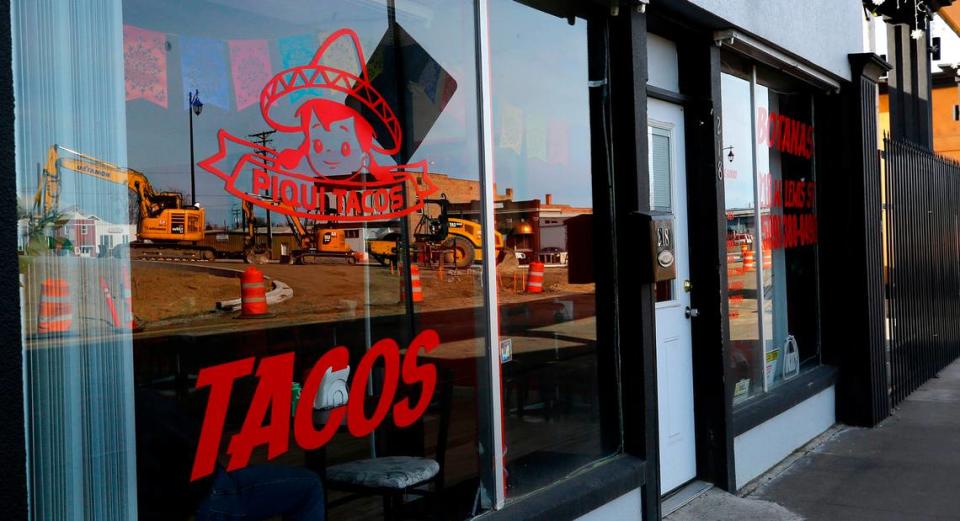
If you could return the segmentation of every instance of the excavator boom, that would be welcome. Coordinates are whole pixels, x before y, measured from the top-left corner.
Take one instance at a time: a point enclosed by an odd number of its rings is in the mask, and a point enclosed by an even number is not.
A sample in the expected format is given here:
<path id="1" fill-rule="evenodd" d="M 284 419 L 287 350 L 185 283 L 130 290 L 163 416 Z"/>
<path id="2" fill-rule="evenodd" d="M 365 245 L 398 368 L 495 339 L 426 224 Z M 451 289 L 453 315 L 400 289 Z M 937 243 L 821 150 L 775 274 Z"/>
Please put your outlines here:
<path id="1" fill-rule="evenodd" d="M 313 226 L 308 230 L 297 216 L 292 215 L 293 208 L 286 203 L 267 197 L 261 196 L 259 197 L 274 207 L 289 210 L 282 212 L 286 218 L 298 247 L 291 253 L 291 262 L 295 264 L 310 264 L 320 262 L 324 259 L 344 260 L 351 264 L 355 262 L 354 252 L 346 242 L 343 230 L 321 228 L 317 226 Z"/>
<path id="2" fill-rule="evenodd" d="M 137 240 L 130 245 L 141 250 L 141 258 L 157 258 L 177 260 L 212 260 L 215 253 L 212 248 L 193 245 L 183 245 L 182 242 L 195 242 L 204 239 L 205 210 L 201 208 L 183 207 L 181 194 L 173 192 L 156 192 L 144 173 L 114 164 L 59 145 L 52 145 L 48 151 L 46 165 L 42 172 L 34 202 L 34 213 L 41 217 L 54 214 L 58 211 L 62 170 L 67 170 L 115 184 L 125 185 L 137 194 L 139 210 Z"/>

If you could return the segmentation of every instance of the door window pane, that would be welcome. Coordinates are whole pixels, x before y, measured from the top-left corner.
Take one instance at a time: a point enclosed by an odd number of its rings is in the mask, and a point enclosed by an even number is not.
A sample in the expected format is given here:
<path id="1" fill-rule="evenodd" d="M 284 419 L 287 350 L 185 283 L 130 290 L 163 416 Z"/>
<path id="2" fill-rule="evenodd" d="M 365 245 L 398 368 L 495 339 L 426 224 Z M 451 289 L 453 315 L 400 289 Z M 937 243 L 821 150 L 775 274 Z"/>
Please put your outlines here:
<path id="1" fill-rule="evenodd" d="M 650 194 L 651 198 L 650 205 L 654 211 L 672 212 L 672 180 L 671 147 L 669 130 L 651 127 L 649 136 L 650 140 Z"/>

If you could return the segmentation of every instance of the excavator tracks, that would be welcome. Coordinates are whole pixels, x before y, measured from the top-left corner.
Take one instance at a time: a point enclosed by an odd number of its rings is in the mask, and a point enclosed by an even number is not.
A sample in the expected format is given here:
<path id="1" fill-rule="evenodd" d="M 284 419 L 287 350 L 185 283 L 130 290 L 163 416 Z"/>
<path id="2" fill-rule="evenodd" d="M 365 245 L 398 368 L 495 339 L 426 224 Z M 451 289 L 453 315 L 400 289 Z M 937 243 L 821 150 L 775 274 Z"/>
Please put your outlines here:
<path id="1" fill-rule="evenodd" d="M 180 245 L 172 245 L 131 243 L 130 252 L 131 260 L 162 261 L 187 262 L 208 262 L 213 261 L 217 257 L 216 252 L 213 248 L 207 247 L 192 247 Z"/>
<path id="2" fill-rule="evenodd" d="M 352 252 L 346 253 L 340 253 L 313 251 L 294 251 L 291 257 L 291 263 L 299 265 L 322 264 L 356 264 L 356 258 Z"/>

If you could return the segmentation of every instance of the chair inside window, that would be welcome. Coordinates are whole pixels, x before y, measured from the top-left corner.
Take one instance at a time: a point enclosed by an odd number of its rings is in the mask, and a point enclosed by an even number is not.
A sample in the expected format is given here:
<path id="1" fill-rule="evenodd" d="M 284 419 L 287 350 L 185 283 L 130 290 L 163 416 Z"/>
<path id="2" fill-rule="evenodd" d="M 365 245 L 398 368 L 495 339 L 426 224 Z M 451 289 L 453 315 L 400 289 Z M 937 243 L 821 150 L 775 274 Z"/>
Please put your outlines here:
<path id="1" fill-rule="evenodd" d="M 444 486 L 444 465 L 451 410 L 453 380 L 451 372 L 438 368 L 438 380 L 433 402 L 429 406 L 425 415 L 433 413 L 438 417 L 436 450 L 433 458 L 411 455 L 393 455 L 357 460 L 330 466 L 325 469 L 324 485 L 327 489 L 348 492 L 347 496 L 328 502 L 328 509 L 363 497 L 382 496 L 385 519 L 390 520 L 410 517 L 403 512 L 403 500 L 405 495 L 423 496 L 429 499 L 432 507 L 437 508 Z M 392 419 L 387 417 L 378 432 L 383 430 L 383 424 L 392 426 Z"/>

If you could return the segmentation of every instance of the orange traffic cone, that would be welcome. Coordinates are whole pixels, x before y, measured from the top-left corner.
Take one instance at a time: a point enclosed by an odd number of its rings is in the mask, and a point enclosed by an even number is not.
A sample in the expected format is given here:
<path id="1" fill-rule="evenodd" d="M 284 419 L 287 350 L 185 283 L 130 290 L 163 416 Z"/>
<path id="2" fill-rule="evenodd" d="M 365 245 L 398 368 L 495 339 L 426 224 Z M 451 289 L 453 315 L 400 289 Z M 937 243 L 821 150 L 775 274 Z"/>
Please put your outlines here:
<path id="1" fill-rule="evenodd" d="M 743 268 L 744 271 L 755 271 L 756 269 L 755 252 L 752 250 L 748 250 L 744 253 Z"/>
<path id="2" fill-rule="evenodd" d="M 104 300 L 111 317 L 111 324 L 116 328 L 121 328 L 121 324 L 117 308 L 113 299 L 108 285 L 104 278 L 100 276 L 100 286 L 104 295 Z"/>
<path id="3" fill-rule="evenodd" d="M 241 276 L 241 318 L 260 318 L 268 315 L 268 307 L 266 299 L 266 294 L 265 281 L 262 273 L 251 265 Z"/>
<path id="4" fill-rule="evenodd" d="M 43 334 L 62 334 L 71 331 L 73 321 L 72 304 L 70 300 L 70 289 L 66 280 L 58 278 L 47 278 L 42 284 L 38 322 L 38 333 Z"/>
<path id="5" fill-rule="evenodd" d="M 424 301 L 421 278 L 419 268 L 417 264 L 411 264 L 410 269 L 412 293 L 412 300 L 416 303 Z M 400 280 L 400 291 L 401 303 L 405 302 L 405 281 L 402 277 Z M 402 270 L 403 266 L 401 265 L 400 269 Z"/>
<path id="6" fill-rule="evenodd" d="M 411 264 L 410 269 L 413 302 L 423 302 L 424 298 L 420 276 L 419 267 L 415 264 Z"/>
<path id="7" fill-rule="evenodd" d="M 529 268 L 529 275 L 526 287 L 526 293 L 543 293 L 544 267 L 544 263 L 536 261 L 530 263 Z"/>
<path id="8" fill-rule="evenodd" d="M 772 269 L 772 252 L 768 249 L 763 251 L 762 260 L 762 266 L 764 270 Z"/>

